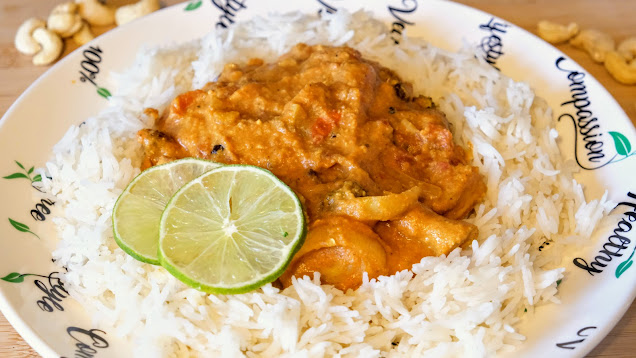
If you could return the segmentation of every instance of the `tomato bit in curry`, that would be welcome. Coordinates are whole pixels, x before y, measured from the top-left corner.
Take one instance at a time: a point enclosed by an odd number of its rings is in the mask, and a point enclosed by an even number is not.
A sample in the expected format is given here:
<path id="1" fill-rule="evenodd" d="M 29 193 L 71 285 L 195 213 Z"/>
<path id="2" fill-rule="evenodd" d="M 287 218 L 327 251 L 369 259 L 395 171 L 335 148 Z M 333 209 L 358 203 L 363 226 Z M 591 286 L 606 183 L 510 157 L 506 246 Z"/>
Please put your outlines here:
<path id="1" fill-rule="evenodd" d="M 292 188 L 303 201 L 309 224 L 307 239 L 280 279 L 284 286 L 290 285 L 292 277 L 320 272 L 322 281 L 344 290 L 359 287 L 364 271 L 372 278 L 410 268 L 425 256 L 446 254 L 463 243 L 476 238 L 478 231 L 475 226 L 460 220 L 468 215 L 485 194 L 485 184 L 476 167 L 470 165 L 471 155 L 455 143 L 444 114 L 435 108 L 430 98 L 414 95 L 411 87 L 390 70 L 362 57 L 359 52 L 347 47 L 310 46 L 299 44 L 273 64 L 265 64 L 261 59 L 251 59 L 245 65 L 227 64 L 217 81 L 200 90 L 184 93 L 176 98 L 165 115 L 156 117 L 156 128 L 140 130 L 139 138 L 145 150 L 144 168 L 185 157 L 197 157 L 230 164 L 249 164 L 267 168 Z"/>

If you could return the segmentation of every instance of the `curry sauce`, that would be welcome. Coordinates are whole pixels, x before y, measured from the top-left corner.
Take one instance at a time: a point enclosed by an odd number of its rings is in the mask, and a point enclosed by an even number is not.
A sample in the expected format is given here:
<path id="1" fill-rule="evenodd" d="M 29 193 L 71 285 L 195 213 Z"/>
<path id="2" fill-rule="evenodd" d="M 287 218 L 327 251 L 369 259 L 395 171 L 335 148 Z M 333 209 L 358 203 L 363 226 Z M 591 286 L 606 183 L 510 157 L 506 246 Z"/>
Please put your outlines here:
<path id="1" fill-rule="evenodd" d="M 283 285 L 291 285 L 291 278 L 320 272 L 322 281 L 344 290 L 360 286 L 364 271 L 372 278 L 409 268 L 425 256 L 446 254 L 464 242 L 477 237 L 477 227 L 462 221 L 482 199 L 486 189 L 482 175 L 470 164 L 471 154 L 455 143 L 444 114 L 435 107 L 430 98 L 414 95 L 411 87 L 390 70 L 362 57 L 360 53 L 347 47 L 309 46 L 300 43 L 274 63 L 268 64 L 259 59 L 252 59 L 243 64 L 227 64 L 217 80 L 201 89 L 185 93 L 175 98 L 164 116 L 149 112 L 156 117 L 154 128 L 142 130 L 137 134 L 145 152 L 143 168 L 186 157 L 198 157 L 229 164 L 249 164 L 268 169 L 293 189 L 303 202 L 309 224 L 306 241 L 281 278 Z"/>

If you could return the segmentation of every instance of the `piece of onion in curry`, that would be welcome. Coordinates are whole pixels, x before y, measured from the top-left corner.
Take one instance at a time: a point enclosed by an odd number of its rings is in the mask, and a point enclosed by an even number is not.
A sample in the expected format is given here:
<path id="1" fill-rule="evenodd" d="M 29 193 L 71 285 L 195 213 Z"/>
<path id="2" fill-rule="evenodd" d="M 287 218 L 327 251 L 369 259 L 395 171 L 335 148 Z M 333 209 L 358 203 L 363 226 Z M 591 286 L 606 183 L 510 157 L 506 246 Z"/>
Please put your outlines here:
<path id="1" fill-rule="evenodd" d="M 475 167 L 470 165 L 470 153 L 455 143 L 444 114 L 435 108 L 430 98 L 413 95 L 411 87 L 390 70 L 375 62 L 362 58 L 359 52 L 347 47 L 310 46 L 300 44 L 271 64 L 252 58 L 245 65 L 227 64 L 217 80 L 200 89 L 182 94 L 175 98 L 164 116 L 155 115 L 155 128 L 140 130 L 138 137 L 145 151 L 143 168 L 185 157 L 198 157 L 229 164 L 251 164 L 268 169 L 293 189 L 302 200 L 309 223 L 307 239 L 280 279 L 284 286 L 290 285 L 292 278 L 320 272 L 322 282 L 344 290 L 359 287 L 364 271 L 372 278 L 410 268 L 425 256 L 447 254 L 463 243 L 475 239 L 479 230 L 473 225 L 462 221 L 482 199 L 486 189 L 483 178 Z"/>

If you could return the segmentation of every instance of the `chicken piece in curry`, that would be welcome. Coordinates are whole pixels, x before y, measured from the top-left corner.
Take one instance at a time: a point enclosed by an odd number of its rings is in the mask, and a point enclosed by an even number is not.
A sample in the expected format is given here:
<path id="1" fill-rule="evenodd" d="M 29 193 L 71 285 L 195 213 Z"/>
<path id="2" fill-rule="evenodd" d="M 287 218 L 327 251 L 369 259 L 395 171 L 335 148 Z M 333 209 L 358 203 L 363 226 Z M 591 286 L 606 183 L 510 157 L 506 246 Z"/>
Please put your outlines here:
<path id="1" fill-rule="evenodd" d="M 343 290 L 359 287 L 366 271 L 370 279 L 410 268 L 425 256 L 447 254 L 460 245 L 476 238 L 478 231 L 474 225 L 462 221 L 482 199 L 486 189 L 482 175 L 470 164 L 471 154 L 455 143 L 444 114 L 436 109 L 430 98 L 413 94 L 412 86 L 402 81 L 395 73 L 375 62 L 364 59 L 356 50 L 346 47 L 311 46 L 300 44 L 270 65 L 259 59 L 252 59 L 243 64 L 227 64 L 216 81 L 201 89 L 182 94 L 175 98 L 164 116 L 155 115 L 155 128 L 140 130 L 138 137 L 145 151 L 143 168 L 186 157 L 198 157 L 229 164 L 249 164 L 268 169 L 295 191 L 303 203 L 309 225 L 306 240 L 280 279 L 284 287 L 290 285 L 293 278 L 320 272 L 322 282 Z"/>

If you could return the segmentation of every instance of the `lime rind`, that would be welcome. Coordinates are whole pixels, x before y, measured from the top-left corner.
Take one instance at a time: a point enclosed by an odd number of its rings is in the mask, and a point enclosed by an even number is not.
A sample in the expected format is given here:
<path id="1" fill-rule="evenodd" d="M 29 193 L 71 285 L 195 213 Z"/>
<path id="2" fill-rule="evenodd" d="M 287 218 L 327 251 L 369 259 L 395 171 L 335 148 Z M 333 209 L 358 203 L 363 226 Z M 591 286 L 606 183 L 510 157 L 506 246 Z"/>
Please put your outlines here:
<path id="1" fill-rule="evenodd" d="M 245 165 L 227 165 L 205 173 L 185 185 L 175 193 L 166 206 L 162 216 L 159 228 L 160 237 L 158 256 L 160 264 L 174 276 L 189 286 L 205 292 L 217 294 L 233 294 L 246 293 L 275 280 L 283 273 L 294 255 L 303 244 L 306 234 L 306 221 L 300 200 L 291 189 L 267 170 L 257 167 Z M 267 205 L 269 200 L 274 200 L 278 203 L 289 203 L 289 211 L 284 214 L 289 222 L 294 221 L 296 226 L 283 229 L 280 225 L 268 231 L 263 226 L 271 225 L 273 217 L 277 214 L 270 211 L 254 212 L 259 206 Z M 232 216 L 240 222 L 246 225 L 243 230 L 231 233 L 219 232 L 222 225 L 220 221 Z M 173 214 L 192 202 L 196 201 L 195 207 L 206 208 L 197 213 L 187 212 L 187 220 L 197 221 L 200 225 L 193 225 L 189 222 L 181 223 L 176 219 L 180 214 Z M 246 172 L 266 177 L 271 184 L 265 185 L 266 180 L 235 180 L 237 173 Z M 204 184 L 206 178 L 226 176 L 235 175 L 231 181 L 226 178 L 214 181 L 216 185 L 213 192 L 207 190 Z M 256 259 L 251 260 L 239 246 L 251 246 L 249 250 L 261 251 Z M 189 271 L 191 265 L 195 265 L 197 260 L 204 260 L 201 269 L 206 277 Z M 252 276 L 249 266 L 268 266 L 265 271 Z M 233 203 L 230 198 L 242 200 L 257 199 L 250 204 L 245 202 Z M 238 264 L 224 263 L 228 256 L 238 260 Z M 278 247 L 273 248 L 259 241 L 279 243 Z M 201 229 L 206 227 L 205 219 L 217 231 Z M 234 278 L 235 282 L 220 282 L 229 275 Z M 284 196 L 283 200 L 276 200 L 275 191 Z M 206 195 L 193 195 L 192 192 L 204 190 Z M 231 196 L 232 193 L 247 193 L 247 195 Z M 212 234 L 220 236 L 215 241 L 210 238 Z M 172 245 L 167 255 L 165 246 Z M 195 251 L 197 258 L 190 259 Z M 208 205 L 201 202 L 206 201 L 215 205 Z M 191 232 L 182 232 L 189 227 Z M 173 235 L 181 235 L 178 239 Z"/>
<path id="2" fill-rule="evenodd" d="M 159 234 L 158 228 L 161 215 L 167 202 L 177 189 L 192 179 L 207 171 L 220 166 L 221 164 L 198 158 L 186 158 L 149 168 L 138 175 L 129 183 L 117 200 L 113 208 L 112 220 L 114 240 L 122 250 L 139 261 L 155 265 L 161 264 L 156 256 Z"/>

